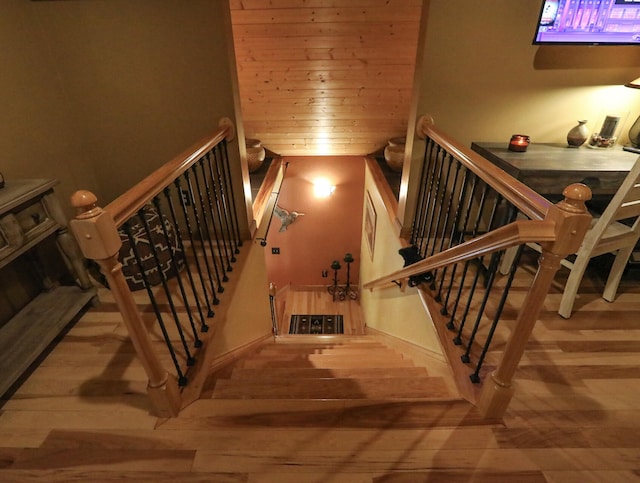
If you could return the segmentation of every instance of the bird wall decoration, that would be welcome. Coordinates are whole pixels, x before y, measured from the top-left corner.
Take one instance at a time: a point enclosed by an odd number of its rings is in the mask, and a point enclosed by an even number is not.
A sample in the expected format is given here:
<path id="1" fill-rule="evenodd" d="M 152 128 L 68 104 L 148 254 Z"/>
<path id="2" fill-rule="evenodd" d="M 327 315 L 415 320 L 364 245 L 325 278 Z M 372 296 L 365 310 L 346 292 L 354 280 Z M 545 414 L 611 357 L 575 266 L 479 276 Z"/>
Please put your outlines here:
<path id="1" fill-rule="evenodd" d="M 281 221 L 281 226 L 279 232 L 285 231 L 289 225 L 295 221 L 299 216 L 303 216 L 305 214 L 299 212 L 293 211 L 289 212 L 289 211 L 280 207 L 276 205 L 274 209 L 274 213 Z"/>

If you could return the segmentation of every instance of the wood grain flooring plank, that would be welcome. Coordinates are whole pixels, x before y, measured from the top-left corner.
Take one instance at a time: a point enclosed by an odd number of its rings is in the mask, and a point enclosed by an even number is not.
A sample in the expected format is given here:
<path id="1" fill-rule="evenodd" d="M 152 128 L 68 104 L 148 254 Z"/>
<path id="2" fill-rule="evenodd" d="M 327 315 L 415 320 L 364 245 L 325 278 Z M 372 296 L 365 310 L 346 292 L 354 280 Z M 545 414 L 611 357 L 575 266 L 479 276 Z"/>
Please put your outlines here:
<path id="1" fill-rule="evenodd" d="M 433 470 L 435 471 L 423 472 L 392 473 L 383 476 L 374 478 L 373 483 L 415 483 L 419 482 L 438 483 L 537 483 L 548 483 L 542 472 L 538 471 L 475 471 L 469 472 L 455 471 Z"/>
<path id="2" fill-rule="evenodd" d="M 33 469 L 0 471 L 0 479 L 9 482 L 37 482 L 58 483 L 81 482 L 101 483 L 129 481 L 137 483 L 163 483 L 167 482 L 194 483 L 206 483 L 210 482 L 221 483 L 245 483 L 249 481 L 249 474 L 240 472 L 228 473 L 212 472 L 202 473 L 182 471 L 178 472 L 170 471 L 137 471 L 113 469 L 109 470 L 98 470 L 57 468 L 37 470 Z"/>
<path id="3" fill-rule="evenodd" d="M 195 452 L 191 450 L 111 450 L 105 449 L 95 450 L 87 449 L 68 451 L 57 449 L 37 448 L 39 449 L 23 449 L 16 456 L 14 460 L 7 468 L 12 469 L 71 469 L 83 471 L 141 471 L 172 472 L 190 472 Z"/>
<path id="4" fill-rule="evenodd" d="M 319 451 L 329 448 L 340 448 L 343 452 L 353 453 L 363 448 L 374 450 L 401 450 L 409 448 L 424 449 L 463 448 L 497 448 L 498 444 L 494 436 L 492 426 L 459 428 L 389 429 L 382 431 L 376 428 L 353 429 L 348 431 L 338 428 L 326 428 L 319 432 L 314 428 L 290 428 L 250 427 L 236 428 L 230 426 L 217 428 L 216 431 L 171 429 L 127 431 L 123 430 L 78 431 L 52 430 L 42 445 L 43 448 L 56 449 L 121 449 L 214 449 L 237 453 L 244 453 L 274 447 L 293 449 L 302 446 L 308 451 Z"/>
<path id="5" fill-rule="evenodd" d="M 543 473 L 548 483 L 637 483 L 640 479 L 640 470 L 630 471 L 599 471 L 544 471 Z"/>
<path id="6" fill-rule="evenodd" d="M 365 449 L 356 455 L 350 455 L 334 450 L 312 453 L 299 448 L 291 452 L 272 453 L 268 451 L 254 452 L 251 456 L 243 455 L 234 455 L 208 450 L 198 451 L 194 460 L 194 470 L 199 471 L 212 471 L 213 467 L 220 471 L 231 471 L 235 468 L 244 467 L 249 472 L 257 472 L 265 468 L 304 473 L 326 473 L 383 471 L 391 466 L 396 471 L 422 471 L 430 469 L 447 469 L 498 472 L 516 468 L 520 471 L 535 471 L 565 469 L 582 470 L 633 470 L 637 467 L 640 449 L 615 448 L 597 449 L 566 448 L 561 452 L 554 449 L 529 449 L 525 451 L 519 449 L 443 450 L 370 451 Z"/>

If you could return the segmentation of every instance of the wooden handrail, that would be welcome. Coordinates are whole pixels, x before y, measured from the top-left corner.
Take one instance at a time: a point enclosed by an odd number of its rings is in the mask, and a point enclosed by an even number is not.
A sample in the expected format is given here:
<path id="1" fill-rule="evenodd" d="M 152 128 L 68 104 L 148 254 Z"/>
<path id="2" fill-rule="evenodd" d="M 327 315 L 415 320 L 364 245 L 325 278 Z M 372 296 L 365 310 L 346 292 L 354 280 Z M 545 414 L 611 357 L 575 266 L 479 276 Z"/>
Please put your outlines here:
<path id="1" fill-rule="evenodd" d="M 143 322 L 132 294 L 127 285 L 118 256 L 122 243 L 113 219 L 106 211 L 97 206 L 97 199 L 94 194 L 87 191 L 78 191 L 72 195 L 71 203 L 79 214 L 69 223 L 85 258 L 96 260 L 105 276 L 128 331 L 137 355 L 143 366 L 148 378 L 147 392 L 152 401 L 157 415 L 161 417 L 176 417 L 179 411 L 181 400 L 176 380 L 163 367 L 153 348 L 152 342 Z"/>
<path id="2" fill-rule="evenodd" d="M 362 285 L 366 289 L 389 287 L 392 282 L 402 286 L 405 280 L 429 272 L 440 278 L 440 289 L 435 282 L 429 289 L 426 284 L 418 289 L 427 299 L 431 311 L 436 307 L 431 303 L 441 299 L 445 274 L 449 273 L 452 280 L 455 268 L 447 272 L 447 268 L 531 242 L 540 244 L 542 251 L 537 272 L 518 314 L 517 320 L 496 370 L 491 373 L 481 391 L 474 389 L 462 392 L 479 408 L 486 418 L 502 418 L 513 394 L 512 380 L 561 260 L 578 249 L 590 225 L 591 218 L 584 203 L 592 196 L 589 188 L 579 183 L 571 185 L 564 190 L 564 200 L 555 205 L 478 154 L 462 147 L 432 125 L 419 123 L 416 131 L 427 138 L 424 170 L 428 167 L 436 171 L 424 171 L 420 179 L 428 196 L 428 204 L 420 204 L 420 210 L 436 206 L 456 206 L 453 197 L 444 198 L 445 187 L 455 191 L 457 178 L 450 187 L 449 168 L 455 159 L 456 166 L 461 166 L 481 180 L 516 213 L 520 212 L 526 219 L 520 219 L 478 235 L 475 227 L 469 233 L 471 238 L 456 245 L 450 239 L 448 248 L 441 242 L 439 252 L 429 254 L 423 246 L 429 247 L 431 238 L 434 250 L 437 235 L 443 241 L 444 232 L 438 234 L 418 223 L 418 235 L 411 234 L 412 240 L 419 240 L 421 255 L 426 258 Z M 433 320 L 446 313 L 452 316 L 446 323 L 435 327 L 443 343 L 462 344 L 461 336 L 467 314 L 466 309 L 458 327 L 454 323 L 457 299 L 451 313 L 445 300 Z M 475 325 L 462 360 L 469 363 L 469 354 L 478 325 Z M 454 343 L 442 331 L 454 329 L 459 330 Z M 492 288 L 494 268 L 488 268 L 487 291 Z M 427 221 L 436 225 L 441 222 L 440 211 Z M 480 364 L 470 377 L 471 381 L 479 382 Z M 502 296 L 506 297 L 511 281 L 505 279 L 506 287 Z M 473 317 L 479 322 L 482 311 Z M 459 279 L 461 289 L 465 274 Z M 446 173 L 442 179 L 437 178 L 442 172 Z M 477 277 L 470 284 L 475 288 Z M 488 345 L 482 347 L 483 357 Z M 499 317 L 501 307 L 494 316 Z M 464 231 L 465 220 L 460 230 Z M 452 366 L 458 364 L 452 359 Z"/>
<path id="3" fill-rule="evenodd" d="M 98 206 L 96 195 L 87 191 L 77 191 L 72 197 L 72 203 L 78 214 L 69 224 L 85 257 L 97 262 L 105 276 L 128 331 L 131 341 L 148 377 L 147 391 L 157 415 L 163 417 L 177 417 L 182 401 L 178 383 L 184 379 L 176 363 L 179 380 L 165 369 L 155 352 L 154 347 L 123 272 L 123 267 L 119 260 L 119 253 L 122 243 L 118 229 L 129 219 L 140 212 L 146 204 L 158 197 L 165 189 L 182 176 L 188 176 L 188 170 L 225 140 L 231 138 L 235 131 L 229 120 L 222 119 L 220 128 L 170 160 L 109 204 L 103 209 Z M 183 285 L 179 283 L 182 295 L 186 301 L 186 294 Z M 157 255 L 153 249 L 155 261 L 159 263 Z M 213 292 L 213 281 L 209 281 Z M 227 245 L 223 245 L 226 254 Z M 165 195 L 170 198 L 168 190 Z"/>
<path id="4" fill-rule="evenodd" d="M 552 242 L 556 240 L 555 223 L 548 221 L 530 220 L 526 221 L 516 221 L 443 251 L 402 269 L 364 284 L 363 289 L 373 289 L 387 286 L 392 282 L 400 282 L 410 277 L 457 263 L 466 261 L 529 242 Z"/>
<path id="5" fill-rule="evenodd" d="M 223 126 L 212 135 L 206 136 L 179 154 L 159 168 L 103 208 L 110 213 L 118 227 L 135 214 L 147 203 L 178 177 L 184 173 L 206 153 L 230 135 L 233 130 L 227 126 Z"/>
<path id="6" fill-rule="evenodd" d="M 452 155 L 462 164 L 472 171 L 497 191 L 506 199 L 532 220 L 543 220 L 552 203 L 541 195 L 521 182 L 517 180 L 477 153 L 458 144 L 432 124 L 422 124 L 422 135 L 430 138 Z"/>

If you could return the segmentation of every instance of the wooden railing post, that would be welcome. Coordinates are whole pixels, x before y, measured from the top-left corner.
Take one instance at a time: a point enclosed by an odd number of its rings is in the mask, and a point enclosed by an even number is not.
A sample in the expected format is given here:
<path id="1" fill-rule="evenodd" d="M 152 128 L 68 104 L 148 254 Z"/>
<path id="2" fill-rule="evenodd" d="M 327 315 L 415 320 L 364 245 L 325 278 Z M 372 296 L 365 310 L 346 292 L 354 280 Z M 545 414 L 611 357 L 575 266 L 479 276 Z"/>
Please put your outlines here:
<path id="1" fill-rule="evenodd" d="M 568 255 L 577 251 L 589 227 L 591 218 L 584 203 L 592 197 L 589 188 L 581 184 L 572 184 L 563 191 L 565 199 L 550 209 L 545 219 L 554 220 L 556 228 L 556 242 L 542 244 L 542 253 L 539 259 L 539 267 L 531 287 L 522 305 L 514 328 L 510 335 L 501 360 L 497 368 L 486 382 L 478 406 L 483 415 L 488 418 L 498 418 L 503 416 L 513 395 L 512 380 L 545 300 L 547 294 L 562 260 Z"/>
<path id="2" fill-rule="evenodd" d="M 181 403 L 181 399 L 177 381 L 163 368 L 152 347 L 151 341 L 142 321 L 135 302 L 124 277 L 121 264 L 118 260 L 118 252 L 122 244 L 113 217 L 97 205 L 97 198 L 93 193 L 86 191 L 78 191 L 72 195 L 71 202 L 78 212 L 77 216 L 69 223 L 85 258 L 94 260 L 99 264 L 120 311 L 136 352 L 148 376 L 147 390 L 157 416 L 164 417 L 174 417 L 178 415 Z"/>

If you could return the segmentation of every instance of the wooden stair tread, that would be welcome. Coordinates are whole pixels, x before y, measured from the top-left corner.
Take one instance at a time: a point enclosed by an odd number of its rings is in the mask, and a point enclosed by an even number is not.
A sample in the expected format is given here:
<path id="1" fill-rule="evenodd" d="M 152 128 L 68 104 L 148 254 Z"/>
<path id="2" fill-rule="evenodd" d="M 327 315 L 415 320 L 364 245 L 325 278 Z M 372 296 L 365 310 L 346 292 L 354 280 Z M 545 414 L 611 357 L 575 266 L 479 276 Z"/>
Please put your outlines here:
<path id="1" fill-rule="evenodd" d="M 364 335 L 345 335 L 341 334 L 337 335 L 311 335 L 297 334 L 295 335 L 284 335 L 278 336 L 275 340 L 275 345 L 300 344 L 351 344 L 370 343 L 376 340 L 370 336 Z"/>
<path id="2" fill-rule="evenodd" d="M 239 367 L 252 368 L 281 367 L 279 368 L 292 367 L 325 368 L 329 369 L 338 368 L 374 368 L 397 367 L 414 367 L 413 362 L 407 359 L 382 360 L 379 358 L 366 358 L 362 357 L 358 358 L 339 356 L 322 356 L 318 357 L 314 355 L 307 358 L 300 358 L 293 360 L 272 360 L 268 359 L 258 360 L 246 360 L 239 363 Z"/>
<path id="3" fill-rule="evenodd" d="M 246 360 L 293 360 L 303 358 L 341 357 L 346 358 L 354 358 L 365 357 L 370 359 L 377 358 L 382 360 L 393 359 L 405 359 L 402 355 L 395 351 L 388 349 L 383 350 L 379 349 L 374 351 L 357 349 L 351 350 L 339 350 L 328 349 L 319 351 L 288 351 L 280 352 L 276 351 L 272 352 L 260 352 L 251 356 Z"/>
<path id="4" fill-rule="evenodd" d="M 355 347 L 351 345 L 341 344 L 334 345 L 332 344 L 324 344 L 320 345 L 316 344 L 273 344 L 261 348 L 257 353 L 261 354 L 303 352 L 314 353 L 320 353 L 329 351 L 340 352 L 349 352 L 357 350 L 364 352 L 368 351 L 385 350 L 390 350 L 389 348 L 381 344 L 359 344 Z"/>
<path id="5" fill-rule="evenodd" d="M 200 399 L 183 410 L 179 419 L 168 419 L 159 423 L 159 428 L 165 429 L 200 430 L 205 431 L 211 428 L 230 426 L 256 428 L 261 427 L 276 428 L 352 428 L 375 429 L 416 429 L 473 426 L 500 425 L 502 421 L 483 419 L 478 410 L 466 401 L 458 399 L 431 401 L 420 400 L 396 401 L 359 399 L 325 400 L 260 399 L 242 400 L 218 399 Z"/>
<path id="6" fill-rule="evenodd" d="M 349 399 L 368 398 L 383 399 L 426 398 L 435 399 L 451 397 L 446 385 L 442 378 L 436 377 L 409 377 L 407 378 L 381 378 L 347 379 L 333 378 L 308 380 L 288 379 L 256 383 L 238 379 L 224 379 L 217 381 L 213 394 L 213 398 L 229 398 L 249 399 L 272 398 L 323 399 Z"/>
<path id="7" fill-rule="evenodd" d="M 427 369 L 423 367 L 368 368 L 335 368 L 331 369 L 323 368 L 272 368 L 235 368 L 231 374 L 231 379 L 254 380 L 262 381 L 295 378 L 299 379 L 316 378 L 326 378 L 330 377 L 343 378 L 381 378 L 404 377 L 423 377 L 429 375 Z"/>

